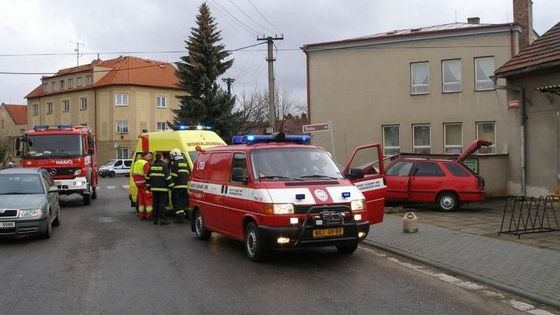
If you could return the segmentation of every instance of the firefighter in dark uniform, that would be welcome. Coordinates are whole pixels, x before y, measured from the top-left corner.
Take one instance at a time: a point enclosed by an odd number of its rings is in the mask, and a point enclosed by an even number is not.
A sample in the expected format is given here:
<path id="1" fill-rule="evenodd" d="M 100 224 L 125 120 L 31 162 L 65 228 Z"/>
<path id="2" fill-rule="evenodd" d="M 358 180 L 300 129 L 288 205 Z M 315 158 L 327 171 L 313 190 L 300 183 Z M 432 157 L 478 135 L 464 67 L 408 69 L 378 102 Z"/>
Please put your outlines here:
<path id="1" fill-rule="evenodd" d="M 190 174 L 188 165 L 179 149 L 174 148 L 169 152 L 172 159 L 171 174 L 173 184 L 171 197 L 173 206 L 175 213 L 175 223 L 184 223 L 185 221 L 188 199 L 188 182 Z"/>
<path id="2" fill-rule="evenodd" d="M 150 167 L 150 169 L 146 177 L 147 186 L 152 193 L 153 199 L 153 224 L 157 224 L 164 225 L 170 224 L 166 219 L 165 211 L 166 209 L 166 203 L 168 196 L 169 190 L 172 186 L 171 177 L 168 166 L 166 164 L 163 160 L 163 155 L 160 153 L 156 153 L 156 160 Z"/>

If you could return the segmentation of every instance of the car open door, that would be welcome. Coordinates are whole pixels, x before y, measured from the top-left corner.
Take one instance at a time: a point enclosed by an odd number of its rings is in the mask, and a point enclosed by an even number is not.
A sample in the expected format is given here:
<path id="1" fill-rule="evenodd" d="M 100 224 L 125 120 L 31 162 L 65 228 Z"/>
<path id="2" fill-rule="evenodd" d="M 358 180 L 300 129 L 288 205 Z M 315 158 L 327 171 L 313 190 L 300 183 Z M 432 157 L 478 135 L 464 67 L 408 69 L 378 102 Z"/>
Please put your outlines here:
<path id="1" fill-rule="evenodd" d="M 343 173 L 354 185 L 358 187 L 366 199 L 367 206 L 368 220 L 370 224 L 379 223 L 383 221 L 385 192 L 386 187 L 384 180 L 385 172 L 383 162 L 383 158 L 382 149 L 380 144 L 370 144 L 359 147 L 355 149 L 350 160 L 346 166 Z"/>

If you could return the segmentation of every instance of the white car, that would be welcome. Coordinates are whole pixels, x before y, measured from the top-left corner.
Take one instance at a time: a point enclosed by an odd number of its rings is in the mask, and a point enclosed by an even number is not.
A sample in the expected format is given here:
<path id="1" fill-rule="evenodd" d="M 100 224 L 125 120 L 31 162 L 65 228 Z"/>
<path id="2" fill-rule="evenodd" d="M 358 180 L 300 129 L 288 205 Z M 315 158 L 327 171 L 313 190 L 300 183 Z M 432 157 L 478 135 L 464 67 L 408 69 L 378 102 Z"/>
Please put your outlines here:
<path id="1" fill-rule="evenodd" d="M 132 160 L 130 159 L 112 159 L 105 164 L 99 168 L 99 175 L 102 177 L 107 177 L 105 176 L 113 177 L 116 175 L 124 175 L 128 176 L 131 168 Z"/>

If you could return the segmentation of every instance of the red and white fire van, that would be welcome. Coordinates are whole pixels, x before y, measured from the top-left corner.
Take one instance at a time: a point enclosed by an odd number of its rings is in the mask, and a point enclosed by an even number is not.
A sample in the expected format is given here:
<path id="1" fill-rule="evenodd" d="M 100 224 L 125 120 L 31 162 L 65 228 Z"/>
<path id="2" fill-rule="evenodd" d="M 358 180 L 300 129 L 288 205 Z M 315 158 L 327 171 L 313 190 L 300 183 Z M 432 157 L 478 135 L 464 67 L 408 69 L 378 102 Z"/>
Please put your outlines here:
<path id="1" fill-rule="evenodd" d="M 251 260 L 260 261 L 265 259 L 270 249 L 310 246 L 336 246 L 341 253 L 352 253 L 357 249 L 358 243 L 366 238 L 371 224 L 382 222 L 385 189 L 382 152 L 379 143 L 360 147 L 354 152 L 350 164 L 343 170 L 339 169 L 326 150 L 310 144 L 311 137 L 306 135 L 294 136 L 281 134 L 275 135 L 234 136 L 233 145 L 213 147 L 199 152 L 194 164 L 189 193 L 189 208 L 191 212 L 191 228 L 199 239 L 208 240 L 213 231 L 245 242 L 246 253 Z"/>

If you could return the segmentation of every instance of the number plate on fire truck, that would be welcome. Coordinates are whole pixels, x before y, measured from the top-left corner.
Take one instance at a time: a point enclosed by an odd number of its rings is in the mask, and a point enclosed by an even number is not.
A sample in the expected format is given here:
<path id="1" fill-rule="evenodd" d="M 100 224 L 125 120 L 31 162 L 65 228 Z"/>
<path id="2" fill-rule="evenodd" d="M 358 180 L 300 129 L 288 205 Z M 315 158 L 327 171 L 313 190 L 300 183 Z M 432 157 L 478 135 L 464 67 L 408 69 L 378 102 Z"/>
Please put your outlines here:
<path id="1" fill-rule="evenodd" d="M 341 227 L 339 228 L 333 228 L 317 229 L 313 230 L 313 238 L 320 238 L 343 235 L 344 231 L 345 230 Z"/>
<path id="2" fill-rule="evenodd" d="M 15 222 L 0 222 L 0 229 L 5 228 L 14 228 L 15 226 Z"/>

